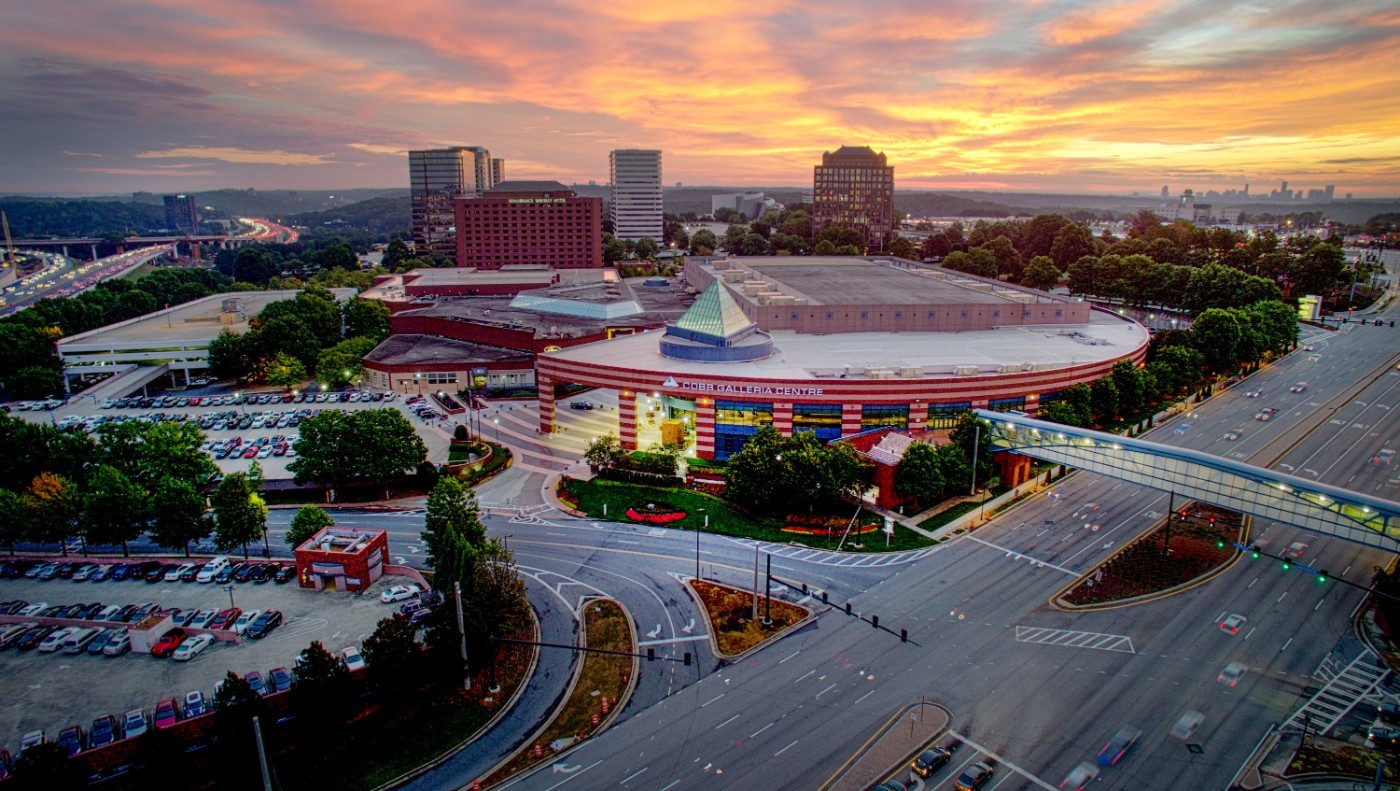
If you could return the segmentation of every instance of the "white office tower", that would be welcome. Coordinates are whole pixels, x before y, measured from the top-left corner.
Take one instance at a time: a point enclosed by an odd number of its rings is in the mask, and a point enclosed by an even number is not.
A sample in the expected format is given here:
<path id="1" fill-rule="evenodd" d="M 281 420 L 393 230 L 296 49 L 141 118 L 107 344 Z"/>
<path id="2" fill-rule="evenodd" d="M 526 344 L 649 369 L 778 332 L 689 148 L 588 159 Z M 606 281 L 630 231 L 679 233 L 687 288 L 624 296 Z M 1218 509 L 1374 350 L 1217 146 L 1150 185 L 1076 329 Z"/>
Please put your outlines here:
<path id="1" fill-rule="evenodd" d="M 610 216 L 616 237 L 625 240 L 651 239 L 660 245 L 663 233 L 662 168 L 662 151 L 627 149 L 611 151 L 610 156 L 611 207 Z"/>

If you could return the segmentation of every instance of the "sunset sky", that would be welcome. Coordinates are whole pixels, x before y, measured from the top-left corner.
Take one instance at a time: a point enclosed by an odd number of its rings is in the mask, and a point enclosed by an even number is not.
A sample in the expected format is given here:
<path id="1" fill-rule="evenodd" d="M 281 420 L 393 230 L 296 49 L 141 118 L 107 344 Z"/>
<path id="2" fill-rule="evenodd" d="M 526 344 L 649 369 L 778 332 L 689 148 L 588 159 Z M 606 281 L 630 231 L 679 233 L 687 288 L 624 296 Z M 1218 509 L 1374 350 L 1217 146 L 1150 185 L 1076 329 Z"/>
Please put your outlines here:
<path id="1" fill-rule="evenodd" d="M 48 0 L 7 3 L 0 35 L 0 193 L 98 194 L 244 188 L 407 187 L 407 149 L 480 144 L 507 161 L 507 177 L 606 182 L 610 148 L 662 148 L 666 184 L 808 186 L 821 153 L 844 144 L 869 145 L 888 154 L 900 188 L 1120 193 L 1240 188 L 1263 193 L 1287 179 L 1295 190 L 1332 184 L 1361 198 L 1400 195 L 1400 4 L 1393 0 L 1139 0 L 1101 3 L 1022 0 L 689 3 L 652 0 L 523 0 L 495 3 L 449 0 Z"/>

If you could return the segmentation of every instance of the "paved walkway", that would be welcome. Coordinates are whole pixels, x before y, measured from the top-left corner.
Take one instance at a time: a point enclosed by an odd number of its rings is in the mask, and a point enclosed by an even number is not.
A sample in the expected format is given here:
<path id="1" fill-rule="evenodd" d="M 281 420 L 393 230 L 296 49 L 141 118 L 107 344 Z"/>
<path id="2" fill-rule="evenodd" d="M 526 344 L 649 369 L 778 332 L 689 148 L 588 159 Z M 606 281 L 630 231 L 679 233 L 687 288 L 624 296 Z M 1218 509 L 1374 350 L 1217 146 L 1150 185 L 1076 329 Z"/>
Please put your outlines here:
<path id="1" fill-rule="evenodd" d="M 946 729 L 950 718 L 947 710 L 932 702 L 913 704 L 888 721 L 857 757 L 852 765 L 834 781 L 824 786 L 822 791 L 864 791 L 907 765 L 917 752 Z M 906 773 L 901 771 L 898 776 L 902 779 Z"/>

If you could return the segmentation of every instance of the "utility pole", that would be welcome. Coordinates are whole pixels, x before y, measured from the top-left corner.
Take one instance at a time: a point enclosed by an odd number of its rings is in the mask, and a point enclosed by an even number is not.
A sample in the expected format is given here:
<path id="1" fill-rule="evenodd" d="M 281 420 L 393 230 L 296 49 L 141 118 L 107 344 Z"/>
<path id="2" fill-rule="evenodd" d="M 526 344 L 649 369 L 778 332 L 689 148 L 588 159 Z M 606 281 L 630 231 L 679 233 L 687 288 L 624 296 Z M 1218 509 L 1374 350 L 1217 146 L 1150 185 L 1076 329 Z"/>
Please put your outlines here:
<path id="1" fill-rule="evenodd" d="M 1165 556 L 1169 554 L 1170 534 L 1170 529 L 1172 521 L 1176 515 L 1174 509 L 1174 490 L 1169 490 L 1169 509 L 1166 520 L 1163 554 Z"/>
<path id="2" fill-rule="evenodd" d="M 456 607 L 456 614 L 457 626 L 459 633 L 461 658 L 463 662 L 465 675 L 464 688 L 470 691 L 472 684 L 469 668 L 467 646 L 465 637 L 463 612 L 462 608 L 460 582 L 454 581 L 454 595 Z"/>
<path id="3" fill-rule="evenodd" d="M 260 727 L 260 723 L 258 717 L 254 716 L 252 720 L 255 736 L 257 751 L 264 791 L 272 791 L 273 788 L 270 776 L 270 771 Z"/>
<path id="4" fill-rule="evenodd" d="M 771 612 L 771 585 L 772 581 L 771 572 L 771 554 L 766 554 L 766 578 L 765 601 L 765 616 L 763 622 L 766 625 L 772 625 Z"/>
<path id="5" fill-rule="evenodd" d="M 753 594 L 751 620 L 757 620 L 758 616 L 758 595 L 757 591 L 759 571 L 759 545 L 755 542 L 754 549 L 754 557 Z"/>
<path id="6" fill-rule="evenodd" d="M 975 427 L 975 435 L 972 462 L 972 470 L 971 474 L 972 482 L 969 494 L 975 496 L 976 486 L 978 451 L 980 446 L 980 420 L 978 420 Z"/>

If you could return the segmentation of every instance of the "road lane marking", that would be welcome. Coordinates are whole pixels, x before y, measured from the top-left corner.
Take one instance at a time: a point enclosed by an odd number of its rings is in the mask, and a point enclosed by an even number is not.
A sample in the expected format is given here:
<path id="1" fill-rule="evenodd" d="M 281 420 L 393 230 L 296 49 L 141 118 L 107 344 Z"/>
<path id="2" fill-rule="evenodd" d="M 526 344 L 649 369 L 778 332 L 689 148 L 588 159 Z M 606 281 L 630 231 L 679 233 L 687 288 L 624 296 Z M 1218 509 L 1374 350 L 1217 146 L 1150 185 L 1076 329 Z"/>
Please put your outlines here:
<path id="1" fill-rule="evenodd" d="M 1256 631 L 1257 627 L 1254 627 L 1249 630 L 1244 639 L 1244 640 L 1248 640 L 1252 635 Z"/>
<path id="2" fill-rule="evenodd" d="M 798 655 L 802 651 L 799 649 L 788 656 L 781 660 L 778 664 L 782 664 Z"/>
<path id="3" fill-rule="evenodd" d="M 642 769 L 627 777 L 620 781 L 620 785 L 624 785 L 633 779 L 637 777 L 647 771 L 648 767 L 643 767 Z"/>
<path id="4" fill-rule="evenodd" d="M 749 738 L 753 738 L 770 728 L 775 724 L 775 722 L 771 722 L 761 728 L 750 735 Z"/>
<path id="5" fill-rule="evenodd" d="M 857 704 L 874 693 L 875 690 L 870 690 L 855 701 L 853 703 Z"/>
<path id="6" fill-rule="evenodd" d="M 796 744 L 797 744 L 797 740 L 795 740 L 788 745 L 775 753 L 774 752 L 774 757 L 776 757 L 789 749 Z"/>
<path id="7" fill-rule="evenodd" d="M 815 669 L 807 671 L 808 672 L 794 681 L 793 683 L 797 683 L 806 678 L 811 676 L 815 674 Z"/>
<path id="8" fill-rule="evenodd" d="M 950 730 L 949 734 L 991 758 L 998 765 L 1008 767 L 1011 771 L 1023 776 L 1028 780 L 1046 791 L 1059 791 L 1056 787 L 1050 785 L 1024 769 L 1010 762 L 1006 758 L 991 751 L 958 732 Z"/>
<path id="9" fill-rule="evenodd" d="M 836 682 L 831 685 L 823 690 L 814 697 L 814 699 L 819 699 L 820 697 L 836 687 L 837 686 Z"/>
<path id="10" fill-rule="evenodd" d="M 1018 560 L 1025 559 L 1036 563 L 1038 567 L 1048 567 L 1062 572 L 1068 575 L 1076 577 L 1080 576 L 1078 573 L 1050 562 L 1033 558 L 1016 550 L 1000 546 L 984 540 L 972 535 L 965 535 L 964 538 L 971 541 L 976 542 L 1014 556 Z"/>
<path id="11" fill-rule="evenodd" d="M 708 634 L 700 634 L 681 637 L 665 638 L 638 642 L 638 646 L 642 647 L 685 642 L 708 639 Z"/>
<path id="12" fill-rule="evenodd" d="M 1288 591 L 1284 591 L 1276 601 L 1276 603 L 1278 603 L 1282 601 L 1284 597 L 1286 597 Z"/>
<path id="13" fill-rule="evenodd" d="M 567 783 L 590 770 L 603 762 L 601 759 L 592 764 L 568 776 L 568 777 L 556 784 L 548 787 L 547 791 L 557 788 Z"/>
<path id="14" fill-rule="evenodd" d="M 702 705 L 701 708 L 707 707 L 709 705 L 723 697 L 726 693 L 720 693 Z"/>
<path id="15" fill-rule="evenodd" d="M 1015 641 L 1025 643 L 1042 644 L 1130 653 L 1136 653 L 1129 636 L 1112 634 L 1025 626 L 1015 626 Z"/>
<path id="16" fill-rule="evenodd" d="M 717 725 L 714 729 L 717 730 L 732 722 L 737 719 L 742 715 L 736 714 L 727 720 Z"/>

